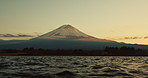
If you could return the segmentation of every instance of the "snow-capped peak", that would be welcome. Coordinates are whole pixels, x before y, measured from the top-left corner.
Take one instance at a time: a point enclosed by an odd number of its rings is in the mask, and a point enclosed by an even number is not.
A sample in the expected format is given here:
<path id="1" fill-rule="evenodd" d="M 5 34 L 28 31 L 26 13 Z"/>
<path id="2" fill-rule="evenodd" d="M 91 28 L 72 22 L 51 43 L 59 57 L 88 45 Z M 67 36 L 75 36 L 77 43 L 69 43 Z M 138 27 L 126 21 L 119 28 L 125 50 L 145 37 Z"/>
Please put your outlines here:
<path id="1" fill-rule="evenodd" d="M 74 40 L 89 41 L 108 41 L 110 40 L 99 39 L 88 35 L 80 31 L 74 27 L 70 25 L 64 25 L 50 32 L 45 34 L 38 37 L 37 38 L 41 39 L 45 39 L 60 40 Z"/>
<path id="2" fill-rule="evenodd" d="M 73 28 L 71 29 L 76 29 L 74 27 L 68 24 L 66 25 L 64 25 L 58 28 L 68 29 Z"/>

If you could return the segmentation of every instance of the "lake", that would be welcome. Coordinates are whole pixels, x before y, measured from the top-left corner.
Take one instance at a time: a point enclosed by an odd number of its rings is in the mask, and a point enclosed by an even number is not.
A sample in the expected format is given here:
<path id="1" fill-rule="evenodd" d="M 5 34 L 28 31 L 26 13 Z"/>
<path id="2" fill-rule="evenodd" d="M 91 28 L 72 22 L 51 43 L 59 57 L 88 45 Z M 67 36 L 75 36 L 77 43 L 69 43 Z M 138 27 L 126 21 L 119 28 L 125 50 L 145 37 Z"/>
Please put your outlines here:
<path id="1" fill-rule="evenodd" d="M 148 57 L 136 56 L 93 56 L 0 56 L 0 78 L 148 78 Z"/>

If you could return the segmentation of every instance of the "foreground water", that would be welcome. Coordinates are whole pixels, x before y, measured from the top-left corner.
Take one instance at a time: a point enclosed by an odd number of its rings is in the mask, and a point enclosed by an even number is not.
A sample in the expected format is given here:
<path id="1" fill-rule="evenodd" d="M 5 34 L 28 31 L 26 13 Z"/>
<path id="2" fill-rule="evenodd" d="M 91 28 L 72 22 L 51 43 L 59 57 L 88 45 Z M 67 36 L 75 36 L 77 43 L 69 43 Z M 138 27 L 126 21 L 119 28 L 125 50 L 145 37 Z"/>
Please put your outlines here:
<path id="1" fill-rule="evenodd" d="M 72 56 L 1 56 L 0 59 L 0 78 L 148 78 L 148 57 L 133 57 L 115 56 Z"/>

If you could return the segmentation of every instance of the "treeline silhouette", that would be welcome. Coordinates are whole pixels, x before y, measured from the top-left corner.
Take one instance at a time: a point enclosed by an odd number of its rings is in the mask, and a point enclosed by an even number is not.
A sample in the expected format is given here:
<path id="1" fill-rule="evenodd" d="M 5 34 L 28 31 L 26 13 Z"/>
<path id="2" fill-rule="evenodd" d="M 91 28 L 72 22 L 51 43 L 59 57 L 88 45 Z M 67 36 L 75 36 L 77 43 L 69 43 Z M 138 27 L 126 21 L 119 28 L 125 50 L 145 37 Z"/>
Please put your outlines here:
<path id="1" fill-rule="evenodd" d="M 125 46 L 121 47 L 105 47 L 105 49 L 103 50 L 89 50 L 75 49 L 71 49 L 67 50 L 63 49 L 52 50 L 39 48 L 40 49 L 36 49 L 32 47 L 30 48 L 25 48 L 21 50 L 11 49 L 1 49 L 0 51 L 0 55 L 6 55 L 10 56 L 8 55 L 12 56 L 10 55 L 15 56 L 148 56 L 148 52 L 144 50 L 140 49 L 136 49 L 133 47 L 128 47 Z"/>
<path id="2" fill-rule="evenodd" d="M 104 51 L 107 52 L 108 55 L 128 55 L 126 56 L 131 55 L 148 55 L 148 51 L 147 53 L 145 50 L 140 49 L 136 49 L 133 47 L 129 47 L 123 46 L 119 48 L 117 47 L 106 47 Z"/>

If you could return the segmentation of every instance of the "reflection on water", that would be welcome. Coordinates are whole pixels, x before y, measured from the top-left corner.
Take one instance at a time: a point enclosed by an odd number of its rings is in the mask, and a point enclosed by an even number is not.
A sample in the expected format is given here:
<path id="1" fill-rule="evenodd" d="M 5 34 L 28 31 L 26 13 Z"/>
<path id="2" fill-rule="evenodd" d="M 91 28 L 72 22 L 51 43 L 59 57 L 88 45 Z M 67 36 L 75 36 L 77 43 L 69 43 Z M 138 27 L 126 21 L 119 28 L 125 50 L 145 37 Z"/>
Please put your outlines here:
<path id="1" fill-rule="evenodd" d="M 148 57 L 133 57 L 115 56 L 72 56 L 1 56 L 0 59 L 0 78 L 148 78 Z"/>

